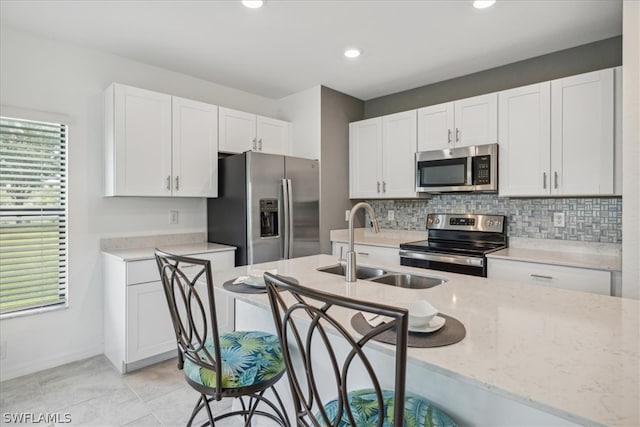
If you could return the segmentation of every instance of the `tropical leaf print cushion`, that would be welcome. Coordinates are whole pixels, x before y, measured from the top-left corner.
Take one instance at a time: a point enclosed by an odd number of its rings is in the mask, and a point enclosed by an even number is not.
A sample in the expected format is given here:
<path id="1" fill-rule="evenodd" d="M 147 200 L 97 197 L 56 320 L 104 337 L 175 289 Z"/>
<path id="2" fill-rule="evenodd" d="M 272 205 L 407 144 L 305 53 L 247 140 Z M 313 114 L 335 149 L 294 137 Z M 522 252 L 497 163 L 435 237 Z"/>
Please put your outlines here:
<path id="1" fill-rule="evenodd" d="M 424 399 L 414 396 L 406 396 L 405 401 L 404 427 L 453 427 L 457 425 L 448 415 Z M 371 389 L 365 389 L 350 392 L 348 398 L 357 426 L 362 427 L 376 426 L 380 416 L 375 391 Z M 393 427 L 394 401 L 394 392 L 390 390 L 382 390 L 384 407 L 383 422 L 383 427 Z M 332 421 L 338 417 L 338 401 L 334 400 L 325 405 L 325 410 Z M 339 426 L 344 427 L 350 426 L 347 413 L 343 411 Z M 321 419 L 318 413 L 317 418 Z"/>
<path id="2" fill-rule="evenodd" d="M 277 336 L 265 332 L 253 331 L 236 331 L 220 335 L 220 349 L 222 361 L 222 388 L 234 388 L 252 385 L 268 381 L 281 374 L 285 368 L 281 348 Z M 216 387 L 216 371 L 204 368 L 187 359 L 184 362 L 184 371 L 186 376 L 196 382 L 212 388 Z M 210 354 L 214 355 L 213 342 L 210 338 L 205 345 Z"/>

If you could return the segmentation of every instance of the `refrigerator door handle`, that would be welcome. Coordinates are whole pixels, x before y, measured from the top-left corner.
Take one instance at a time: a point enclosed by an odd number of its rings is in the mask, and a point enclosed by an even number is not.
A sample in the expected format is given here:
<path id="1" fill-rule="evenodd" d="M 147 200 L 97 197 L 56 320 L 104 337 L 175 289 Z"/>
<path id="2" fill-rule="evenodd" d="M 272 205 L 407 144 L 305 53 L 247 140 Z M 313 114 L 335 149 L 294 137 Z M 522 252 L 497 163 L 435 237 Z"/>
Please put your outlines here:
<path id="1" fill-rule="evenodd" d="M 283 248 L 283 254 L 282 259 L 289 259 L 289 232 L 290 234 L 289 225 L 289 211 L 288 213 L 289 205 L 289 188 L 287 179 L 282 179 L 283 201 L 282 199 L 283 221 L 284 225 Z"/>
<path id="2" fill-rule="evenodd" d="M 293 258 L 293 243 L 294 239 L 293 232 L 293 198 L 292 183 L 291 179 L 287 179 L 287 183 L 288 189 L 287 193 L 288 201 L 287 217 L 288 223 L 288 230 L 286 238 L 289 240 L 288 245 L 289 250 L 287 255 L 287 259 Z"/>

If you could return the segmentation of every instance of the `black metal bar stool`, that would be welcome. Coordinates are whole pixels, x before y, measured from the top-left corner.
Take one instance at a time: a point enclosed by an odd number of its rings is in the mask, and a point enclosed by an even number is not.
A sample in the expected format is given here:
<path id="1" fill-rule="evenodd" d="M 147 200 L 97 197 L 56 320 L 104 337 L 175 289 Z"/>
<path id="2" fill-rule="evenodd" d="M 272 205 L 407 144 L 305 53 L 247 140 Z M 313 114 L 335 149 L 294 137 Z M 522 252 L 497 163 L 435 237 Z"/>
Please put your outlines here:
<path id="1" fill-rule="evenodd" d="M 186 381 L 201 394 L 186 425 L 191 425 L 197 414 L 204 408 L 207 414 L 207 420 L 203 425 L 214 426 L 216 421 L 233 416 L 242 416 L 246 426 L 250 425 L 253 415 L 266 416 L 284 427 L 289 425 L 286 411 L 274 385 L 285 373 L 285 365 L 278 337 L 269 333 L 257 331 L 238 331 L 219 334 L 215 306 L 214 289 L 210 261 L 201 259 L 179 256 L 156 250 L 155 255 L 176 335 L 179 354 L 179 368 L 184 370 Z M 211 401 L 219 401 L 224 397 L 240 398 L 242 408 L 214 416 L 209 405 Z M 269 389 L 275 394 L 277 404 L 266 398 L 264 394 Z M 259 407 L 260 402 L 269 409 Z M 249 398 L 246 404 L 243 398 Z"/>
<path id="2" fill-rule="evenodd" d="M 296 424 L 300 426 L 427 426 L 451 427 L 457 425 L 446 413 L 421 397 L 405 395 L 408 324 L 408 313 L 406 309 L 380 304 L 360 301 L 319 291 L 296 284 L 280 276 L 265 273 L 265 281 L 276 326 L 282 347 L 295 407 Z M 371 339 L 384 332 L 392 330 L 396 332 L 394 390 L 384 389 L 367 347 Z M 389 320 L 377 326 L 364 336 L 356 336 L 335 318 L 335 313 L 345 309 L 357 310 L 372 315 L 386 316 Z M 369 384 L 364 388 L 350 386 L 353 382 Z M 349 374 L 350 370 L 357 370 L 357 378 Z M 325 365 L 322 370 L 318 369 L 318 361 Z M 326 388 L 332 389 L 327 398 Z"/>

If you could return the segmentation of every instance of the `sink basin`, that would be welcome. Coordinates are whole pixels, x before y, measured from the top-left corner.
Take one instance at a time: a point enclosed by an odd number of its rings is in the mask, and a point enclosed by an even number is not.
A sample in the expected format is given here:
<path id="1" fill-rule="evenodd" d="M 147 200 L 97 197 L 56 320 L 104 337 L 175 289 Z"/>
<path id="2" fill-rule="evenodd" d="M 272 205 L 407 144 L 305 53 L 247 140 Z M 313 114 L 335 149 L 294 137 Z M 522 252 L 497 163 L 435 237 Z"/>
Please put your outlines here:
<path id="1" fill-rule="evenodd" d="M 374 267 L 360 266 L 356 266 L 356 277 L 359 279 L 370 279 L 370 278 L 382 276 L 388 273 L 388 272 L 382 269 Z M 337 264 L 325 267 L 321 267 L 317 269 L 318 271 L 328 273 L 345 276 L 346 272 L 346 264 Z"/>
<path id="2" fill-rule="evenodd" d="M 407 288 L 420 289 L 426 289 L 445 283 L 447 279 L 413 274 L 397 273 L 391 273 L 378 277 L 369 279 L 374 282 Z"/>

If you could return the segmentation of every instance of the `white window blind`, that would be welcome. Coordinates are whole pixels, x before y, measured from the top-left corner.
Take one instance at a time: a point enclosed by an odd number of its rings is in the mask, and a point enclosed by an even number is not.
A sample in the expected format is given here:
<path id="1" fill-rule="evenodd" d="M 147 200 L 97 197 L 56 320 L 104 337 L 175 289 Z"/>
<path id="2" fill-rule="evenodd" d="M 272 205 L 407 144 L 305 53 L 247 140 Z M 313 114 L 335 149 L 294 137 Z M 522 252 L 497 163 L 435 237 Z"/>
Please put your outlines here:
<path id="1" fill-rule="evenodd" d="M 67 126 L 63 124 L 47 123 L 0 117 L 0 316 L 25 310 L 67 303 L 66 263 L 66 199 L 67 195 L 66 160 Z"/>

